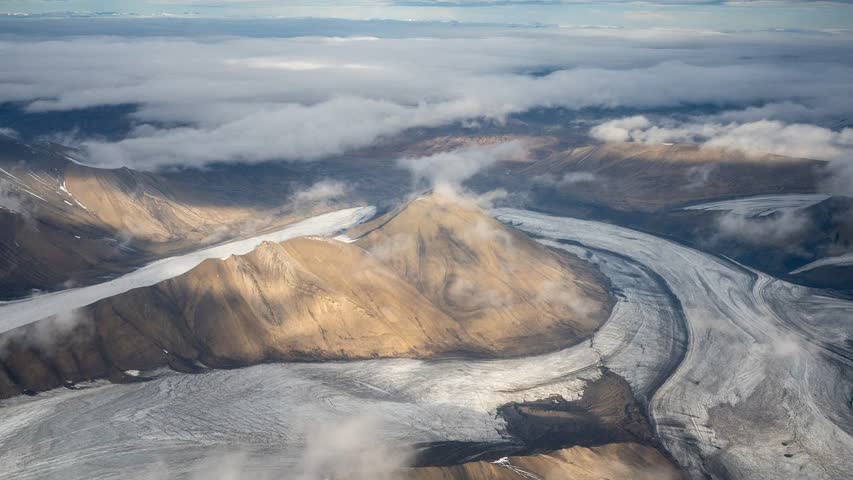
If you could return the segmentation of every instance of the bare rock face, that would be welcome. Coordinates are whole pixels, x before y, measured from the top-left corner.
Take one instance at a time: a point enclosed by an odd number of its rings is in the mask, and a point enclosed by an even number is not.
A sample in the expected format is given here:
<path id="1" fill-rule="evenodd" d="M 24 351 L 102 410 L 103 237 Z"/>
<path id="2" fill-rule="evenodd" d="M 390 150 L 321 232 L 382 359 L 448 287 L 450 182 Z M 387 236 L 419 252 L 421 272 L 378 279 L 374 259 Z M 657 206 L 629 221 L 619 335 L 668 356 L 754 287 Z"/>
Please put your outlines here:
<path id="1" fill-rule="evenodd" d="M 557 395 L 541 400 L 519 403 L 510 403 L 499 408 L 498 413 L 507 421 L 507 430 L 533 452 L 573 446 L 596 446 L 618 442 L 632 442 L 647 445 L 656 445 L 653 431 L 635 398 L 628 383 L 620 376 L 606 369 L 600 379 L 589 382 L 579 400 L 568 401 Z"/>
<path id="2" fill-rule="evenodd" d="M 538 479 L 551 480 L 561 479 L 584 480 L 617 479 L 656 480 L 673 480 L 685 478 L 676 466 L 655 448 L 635 443 L 612 443 L 607 445 L 592 447 L 574 447 L 543 454 L 508 457 L 492 462 L 480 461 L 451 466 L 414 468 L 407 472 L 406 478 L 413 480 L 496 480 Z"/>
<path id="3" fill-rule="evenodd" d="M 381 357 L 432 357 L 449 354 L 504 356 L 538 353 L 571 345 L 590 335 L 608 316 L 611 304 L 599 272 L 577 260 L 565 258 L 491 219 L 480 210 L 445 198 L 432 197 L 418 200 L 380 222 L 354 244 L 319 238 L 298 238 L 279 244 L 267 243 L 247 255 L 207 261 L 183 275 L 149 287 L 140 288 L 95 303 L 76 313 L 80 318 L 70 324 L 54 319 L 37 322 L 0 336 L 0 397 L 31 390 L 38 391 L 95 378 L 131 380 L 124 372 L 166 366 L 183 371 L 241 366 L 270 361 L 353 359 Z"/>

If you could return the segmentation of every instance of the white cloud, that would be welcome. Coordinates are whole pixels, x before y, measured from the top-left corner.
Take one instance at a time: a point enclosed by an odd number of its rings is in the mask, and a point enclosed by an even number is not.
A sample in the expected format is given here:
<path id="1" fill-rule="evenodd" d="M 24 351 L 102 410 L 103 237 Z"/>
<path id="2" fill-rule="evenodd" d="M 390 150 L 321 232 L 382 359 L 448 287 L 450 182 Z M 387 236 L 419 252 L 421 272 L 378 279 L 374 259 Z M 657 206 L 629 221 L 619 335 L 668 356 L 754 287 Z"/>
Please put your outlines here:
<path id="1" fill-rule="evenodd" d="M 413 452 L 409 445 L 393 444 L 382 437 L 382 423 L 375 416 L 361 415 L 330 422 L 317 419 L 300 426 L 300 437 L 304 436 L 304 442 L 296 465 L 291 465 L 286 456 L 279 462 L 268 452 L 261 454 L 252 454 L 239 448 L 210 453 L 191 465 L 170 466 L 164 462 L 154 462 L 134 477 L 148 480 L 163 480 L 175 478 L 187 478 L 191 480 L 230 480 L 247 479 L 272 480 L 276 479 L 313 480 L 339 479 L 360 480 L 390 480 L 401 478 L 412 461 Z"/>
<path id="2" fill-rule="evenodd" d="M 809 124 L 788 124 L 780 121 L 762 120 L 745 123 L 706 123 L 696 122 L 680 123 L 669 120 L 657 126 L 645 117 L 637 116 L 608 121 L 592 128 L 590 134 L 596 139 L 607 142 L 634 142 L 651 144 L 666 143 L 694 143 L 711 148 L 731 149 L 754 154 L 768 153 L 798 158 L 825 160 L 831 162 L 827 171 L 831 174 L 821 187 L 829 193 L 849 195 L 853 194 L 853 128 L 848 127 L 836 130 Z"/>
<path id="3" fill-rule="evenodd" d="M 9 186 L 4 180 L 0 180 L 0 209 L 4 209 L 9 211 L 23 214 L 27 211 L 22 200 L 14 189 Z"/>
<path id="4" fill-rule="evenodd" d="M 590 172 L 570 172 L 565 174 L 564 174 L 559 183 L 562 185 L 570 185 L 580 183 L 590 183 L 599 180 L 598 176 L 594 173 Z"/>
<path id="5" fill-rule="evenodd" d="M 412 459 L 412 451 L 405 445 L 394 445 L 381 441 L 381 423 L 376 417 L 361 416 L 330 424 L 322 424 L 310 429 L 300 471 L 294 478 L 301 480 L 318 480 L 344 478 L 355 480 L 391 480 L 400 477 Z"/>
<path id="6" fill-rule="evenodd" d="M 450 187 L 457 190 L 465 180 L 471 177 L 481 170 L 499 161 L 511 161 L 524 159 L 528 151 L 526 144 L 520 141 L 511 141 L 493 145 L 468 147 L 423 157 L 399 159 L 397 164 L 412 171 L 416 181 L 425 181 L 432 187 Z"/>
<path id="7" fill-rule="evenodd" d="M 282 59 L 274 58 L 256 58 L 233 60 L 228 61 L 229 64 L 238 65 L 243 65 L 250 68 L 304 71 L 326 69 L 375 69 L 382 68 L 377 66 L 350 63 L 336 64 L 315 62 L 308 60 L 300 60 Z"/>
<path id="8" fill-rule="evenodd" d="M 589 183 L 602 181 L 602 178 L 598 175 L 592 172 L 582 172 L 571 172 L 565 173 L 562 177 L 558 177 L 552 174 L 539 175 L 533 178 L 533 182 L 539 184 L 552 187 L 565 187 L 585 183 Z"/>
<path id="9" fill-rule="evenodd" d="M 651 126 L 651 122 L 644 116 L 632 116 L 609 121 L 596 126 L 591 131 L 591 135 L 595 138 L 607 142 L 626 142 L 635 140 L 634 135 L 638 132 L 644 131 Z"/>
<path id="10" fill-rule="evenodd" d="M 84 144 L 97 164 L 154 168 L 168 164 L 197 165 L 218 161 L 314 160 L 363 147 L 411 128 L 440 126 L 455 122 L 502 121 L 506 116 L 536 107 L 653 109 L 708 104 L 741 106 L 741 110 L 760 105 L 786 111 L 788 116 L 853 113 L 853 100 L 847 100 L 853 70 L 846 59 L 847 38 L 841 35 L 728 34 L 666 30 L 547 29 L 540 31 L 477 30 L 475 36 L 460 28 L 456 37 L 342 39 L 338 38 L 78 38 L 42 41 L 0 40 L 0 102 L 24 102 L 33 113 L 132 103 L 139 107 L 131 118 L 140 124 L 127 138 L 112 143 L 92 138 Z M 544 69 L 553 73 L 537 77 L 522 73 Z"/>
<path id="11" fill-rule="evenodd" d="M 675 18 L 670 14 L 658 11 L 628 11 L 623 14 L 625 19 L 635 21 L 649 22 L 664 21 L 670 21 Z"/>
<path id="12" fill-rule="evenodd" d="M 292 196 L 292 201 L 299 205 L 314 204 L 318 204 L 327 202 L 341 198 L 349 192 L 349 187 L 342 182 L 331 180 L 321 180 L 304 189 L 297 190 Z"/>
<path id="13" fill-rule="evenodd" d="M 831 160 L 839 159 L 846 155 L 853 154 L 853 129 L 847 128 L 837 131 L 808 124 L 785 124 L 781 122 L 765 120 L 743 124 L 731 124 L 721 127 L 717 133 L 709 138 L 704 144 L 710 147 L 732 148 L 748 151 L 768 152 L 795 157 L 811 158 Z"/>
<path id="14" fill-rule="evenodd" d="M 729 212 L 718 219 L 717 226 L 718 234 L 724 238 L 735 239 L 752 245 L 767 245 L 785 248 L 792 244 L 795 238 L 812 227 L 812 223 L 808 216 L 799 211 L 783 211 L 778 215 L 765 217 L 751 218 Z"/>
<path id="15" fill-rule="evenodd" d="M 656 125 L 642 115 L 605 122 L 591 129 L 590 134 L 597 139 L 609 142 L 624 142 L 629 141 L 652 144 L 673 142 L 682 143 L 698 143 L 708 147 L 734 149 L 754 153 L 770 153 L 792 157 L 828 160 L 841 160 L 853 156 L 853 129 L 847 128 L 837 130 L 806 124 L 788 124 L 778 121 L 762 120 L 746 123 L 687 123 L 667 122 L 662 125 Z"/>
<path id="16" fill-rule="evenodd" d="M 5 136 L 13 138 L 18 138 L 18 134 L 14 129 L 8 128 L 1 128 L 0 126 L 0 136 Z"/>

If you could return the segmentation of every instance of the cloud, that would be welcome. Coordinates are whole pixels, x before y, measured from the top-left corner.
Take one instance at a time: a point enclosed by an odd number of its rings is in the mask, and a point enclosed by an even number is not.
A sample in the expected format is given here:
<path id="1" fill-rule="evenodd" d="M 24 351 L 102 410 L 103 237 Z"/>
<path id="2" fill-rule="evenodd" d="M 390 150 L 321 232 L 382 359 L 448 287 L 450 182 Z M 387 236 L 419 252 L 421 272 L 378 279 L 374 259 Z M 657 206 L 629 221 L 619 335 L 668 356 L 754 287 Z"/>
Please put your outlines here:
<path id="1" fill-rule="evenodd" d="M 510 297 L 498 291 L 488 287 L 483 284 L 464 277 L 451 276 L 447 282 L 445 293 L 445 299 L 450 305 L 454 305 L 462 307 L 466 309 L 477 309 L 498 308 L 507 305 L 513 301 Z"/>
<path id="2" fill-rule="evenodd" d="M 781 122 L 763 120 L 744 124 L 732 124 L 721 126 L 704 126 L 702 135 L 706 135 L 709 128 L 717 130 L 704 143 L 708 147 L 733 148 L 750 152 L 765 152 L 797 157 L 834 160 L 853 153 L 853 129 L 847 128 L 837 131 L 808 124 L 785 124 Z"/>
<path id="3" fill-rule="evenodd" d="M 293 478 L 300 480 L 319 480 L 343 478 L 354 480 L 391 480 L 399 477 L 412 460 L 412 451 L 404 445 L 392 445 L 380 440 L 381 423 L 377 418 L 370 416 L 361 416 L 330 424 L 323 424 L 310 430 L 299 471 Z"/>
<path id="4" fill-rule="evenodd" d="M 727 110 L 715 115 L 705 116 L 706 120 L 716 121 L 723 123 L 733 122 L 742 123 L 752 122 L 764 120 L 776 120 L 788 122 L 806 121 L 818 121 L 826 116 L 826 112 L 791 101 L 785 101 L 781 102 L 773 102 L 757 106 L 750 106 L 743 109 Z"/>
<path id="5" fill-rule="evenodd" d="M 392 480 L 401 478 L 412 462 L 414 451 L 407 445 L 390 443 L 382 437 L 382 422 L 372 415 L 357 415 L 334 422 L 315 419 L 300 426 L 300 436 L 304 437 L 304 446 L 291 457 L 289 451 L 281 458 L 276 458 L 276 454 L 266 451 L 262 454 L 254 453 L 238 447 L 210 453 L 191 465 L 170 465 L 162 461 L 153 463 L 142 473 L 128 477 L 149 480 L 164 480 L 181 477 L 191 480 L 238 480 L 242 479 L 277 480 L 281 479 L 306 480 L 344 479 L 351 480 Z"/>
<path id="6" fill-rule="evenodd" d="M 0 127 L 0 136 L 4 136 L 13 138 L 14 139 L 19 137 L 18 132 L 17 132 L 13 129 Z"/>
<path id="7" fill-rule="evenodd" d="M 8 184 L 2 180 L 0 180 L 0 209 L 4 209 L 13 212 L 25 214 L 27 211 L 23 202 L 14 189 L 10 188 Z"/>
<path id="8" fill-rule="evenodd" d="M 539 287 L 537 294 L 537 301 L 562 308 L 581 316 L 588 316 L 598 311 L 598 305 L 582 294 L 576 286 L 559 284 L 551 281 L 544 281 Z"/>
<path id="9" fill-rule="evenodd" d="M 598 176 L 594 173 L 588 172 L 571 172 L 564 174 L 560 181 L 560 185 L 569 185 L 579 183 L 587 183 L 594 182 L 598 180 Z"/>
<path id="10" fill-rule="evenodd" d="M 334 200 L 338 200 L 345 196 L 350 190 L 348 186 L 342 182 L 333 180 L 321 180 L 308 187 L 298 190 L 292 195 L 292 201 L 298 205 L 311 205 L 324 204 Z"/>
<path id="11" fill-rule="evenodd" d="M 687 190 L 697 190 L 706 186 L 711 178 L 717 171 L 719 167 L 714 164 L 703 164 L 701 165 L 693 166 L 687 169 L 686 176 L 688 183 L 683 186 Z"/>
<path id="12" fill-rule="evenodd" d="M 605 142 L 621 142 L 636 141 L 639 134 L 651 126 L 651 122 L 645 116 L 632 116 L 609 121 L 593 127 L 590 132 L 591 136 Z"/>
<path id="13" fill-rule="evenodd" d="M 512 237 L 504 228 L 500 227 L 493 223 L 480 219 L 473 227 L 473 232 L 481 241 L 490 243 L 495 242 L 501 244 L 508 249 L 512 249 Z"/>
<path id="14" fill-rule="evenodd" d="M 666 21 L 674 20 L 674 17 L 670 14 L 658 11 L 628 11 L 623 14 L 624 18 L 628 20 L 645 22 Z"/>
<path id="15" fill-rule="evenodd" d="M 591 172 L 569 172 L 560 177 L 559 178 L 552 174 L 538 175 L 532 179 L 534 183 L 551 187 L 568 187 L 579 184 L 598 182 L 603 180 L 598 174 Z"/>
<path id="16" fill-rule="evenodd" d="M 68 341 L 72 337 L 76 335 L 88 336 L 94 327 L 84 309 L 75 309 L 51 316 L 32 324 L 25 328 L 18 328 L 0 336 L 0 354 L 5 354 L 10 344 L 16 344 L 20 347 L 34 347 L 39 349 L 45 354 L 49 356 L 55 353 L 57 344 Z"/>
<path id="17" fill-rule="evenodd" d="M 845 34 L 821 35 L 772 33 L 728 34 L 671 30 L 549 29 L 519 33 L 508 30 L 464 27 L 431 38 L 428 30 L 417 38 L 372 38 L 368 41 L 322 37 L 270 38 L 157 38 L 81 37 L 39 41 L 13 37 L 0 41 L 0 97 L 0 102 L 22 102 L 30 112 L 52 112 L 129 104 L 137 106 L 131 118 L 136 127 L 118 142 L 88 137 L 81 140 L 93 164 L 151 169 L 167 165 L 200 165 L 221 161 L 316 160 L 368 146 L 413 128 L 436 127 L 460 123 L 487 125 L 506 121 L 508 116 L 541 107 L 573 109 L 664 109 L 695 105 L 721 105 L 749 116 L 748 108 L 783 109 L 788 117 L 853 114 L 853 102 L 847 94 L 853 75 Z M 527 72 L 545 70 L 548 74 L 532 75 Z"/>
<path id="18" fill-rule="evenodd" d="M 143 130 L 137 135 L 117 142 L 87 141 L 82 144 L 94 164 L 111 166 L 128 165 L 142 169 L 166 165 L 198 165 L 224 160 L 252 163 L 276 159 L 299 160 L 314 160 L 339 154 L 349 150 L 370 145 L 382 136 L 397 134 L 410 127 L 437 126 L 458 118 L 466 112 L 475 113 L 468 105 L 455 102 L 409 107 L 384 101 L 359 98 L 338 98 L 310 106 L 292 104 L 286 106 L 254 112 L 242 118 L 210 128 L 185 127 L 166 129 L 152 128 Z"/>
<path id="19" fill-rule="evenodd" d="M 413 235 L 403 234 L 396 234 L 385 238 L 380 242 L 372 246 L 369 251 L 375 257 L 382 262 L 390 262 L 399 258 L 403 252 L 409 252 L 416 249 L 417 241 Z"/>
<path id="20" fill-rule="evenodd" d="M 399 159 L 398 165 L 411 171 L 417 182 L 425 182 L 433 188 L 437 187 L 457 189 L 461 186 L 463 182 L 483 169 L 500 161 L 517 161 L 525 158 L 528 151 L 526 144 L 517 140 L 492 145 L 467 147 L 422 157 Z"/>
<path id="21" fill-rule="evenodd" d="M 801 234 L 813 228 L 811 219 L 804 213 L 797 211 L 784 210 L 780 213 L 771 216 L 751 218 L 729 212 L 718 218 L 717 225 L 717 230 L 720 237 L 726 239 L 735 239 L 753 245 L 768 245 L 783 248 L 787 248 L 796 243 L 795 239 Z"/>
<path id="22" fill-rule="evenodd" d="M 657 126 L 644 116 L 635 116 L 605 122 L 591 129 L 590 135 L 599 140 L 609 142 L 633 142 L 655 144 L 671 142 L 680 143 L 695 143 L 710 148 L 732 149 L 753 154 L 762 154 L 766 153 L 798 158 L 805 158 L 829 161 L 827 178 L 820 187 L 830 194 L 853 195 L 853 128 L 846 127 L 838 130 L 807 124 L 788 124 L 779 121 L 763 120 L 745 123 L 680 123 L 669 120 Z M 705 172 L 697 171 L 694 180 L 707 181 Z"/>
<path id="23" fill-rule="evenodd" d="M 605 122 L 591 129 L 590 134 L 596 139 L 608 142 L 633 142 L 653 144 L 672 142 L 679 143 L 698 143 L 708 147 L 736 149 L 746 152 L 761 153 L 769 153 L 793 157 L 829 160 L 836 160 L 849 156 L 853 151 L 853 129 L 847 128 L 837 130 L 806 124 L 788 124 L 778 121 L 762 120 L 746 123 L 680 123 L 669 121 L 657 126 L 644 116 L 635 116 Z"/>

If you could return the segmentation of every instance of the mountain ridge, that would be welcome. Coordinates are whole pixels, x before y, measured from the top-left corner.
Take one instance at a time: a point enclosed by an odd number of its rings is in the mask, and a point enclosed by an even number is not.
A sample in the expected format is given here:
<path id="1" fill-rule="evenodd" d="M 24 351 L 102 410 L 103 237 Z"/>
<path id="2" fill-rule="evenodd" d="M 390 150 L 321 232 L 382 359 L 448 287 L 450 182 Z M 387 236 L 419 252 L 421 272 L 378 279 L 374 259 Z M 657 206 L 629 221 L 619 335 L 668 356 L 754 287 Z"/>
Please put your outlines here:
<path id="1" fill-rule="evenodd" d="M 38 391 L 100 377 L 129 381 L 125 372 L 166 366 L 188 372 L 209 368 L 230 368 L 272 361 L 315 361 L 391 357 L 432 358 L 449 355 L 504 357 L 542 353 L 570 346 L 588 337 L 608 317 L 612 304 L 603 275 L 580 260 L 562 256 L 488 217 L 484 212 L 448 199 L 433 197 L 410 202 L 394 219 L 352 243 L 306 236 L 279 243 L 265 243 L 247 255 L 205 261 L 187 273 L 148 287 L 142 287 L 97 302 L 77 312 L 83 319 L 45 345 L 26 343 L 41 331 L 64 331 L 59 318 L 42 320 L 0 336 L 0 359 L 6 379 L 0 374 L 0 397 L 23 391 Z M 382 241 L 405 234 L 419 235 L 423 243 L 412 252 L 406 239 L 402 249 L 382 251 Z M 421 270 L 405 266 L 412 262 L 424 265 Z"/>

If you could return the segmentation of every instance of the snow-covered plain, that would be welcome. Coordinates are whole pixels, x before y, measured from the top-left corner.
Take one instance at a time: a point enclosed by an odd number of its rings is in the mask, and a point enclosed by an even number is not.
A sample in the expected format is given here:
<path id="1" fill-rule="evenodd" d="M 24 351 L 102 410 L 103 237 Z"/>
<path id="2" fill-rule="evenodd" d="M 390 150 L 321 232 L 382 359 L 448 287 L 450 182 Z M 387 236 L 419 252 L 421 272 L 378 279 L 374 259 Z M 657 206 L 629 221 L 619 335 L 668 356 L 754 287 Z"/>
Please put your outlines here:
<path id="1" fill-rule="evenodd" d="M 103 283 L 85 287 L 66 290 L 40 295 L 26 299 L 8 302 L 0 302 L 0 333 L 55 315 L 69 312 L 102 299 L 122 293 L 135 288 L 149 286 L 185 273 L 207 259 L 216 258 L 226 258 L 232 255 L 242 255 L 250 252 L 263 242 L 281 242 L 294 237 L 313 235 L 331 235 L 361 222 L 373 216 L 375 212 L 374 207 L 360 207 L 336 211 L 306 219 L 277 231 L 254 237 L 213 246 L 187 254 L 158 260 L 125 275 Z"/>
<path id="2" fill-rule="evenodd" d="M 810 207 L 827 199 L 830 195 L 822 194 L 782 194 L 778 195 L 765 195 L 748 197 L 705 203 L 684 207 L 685 210 L 727 211 L 739 215 L 751 218 L 767 216 L 778 212 L 799 210 Z"/>

